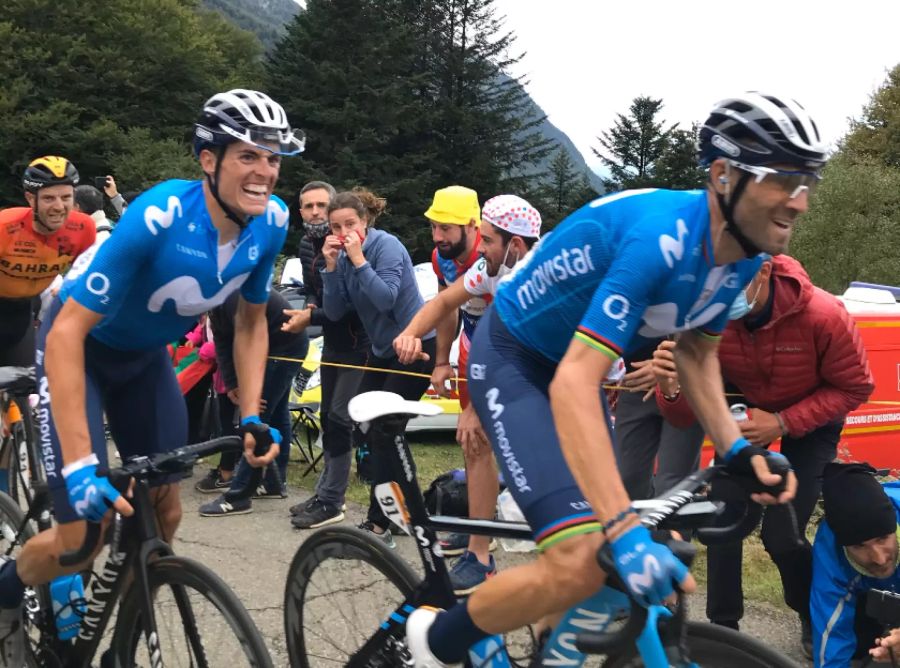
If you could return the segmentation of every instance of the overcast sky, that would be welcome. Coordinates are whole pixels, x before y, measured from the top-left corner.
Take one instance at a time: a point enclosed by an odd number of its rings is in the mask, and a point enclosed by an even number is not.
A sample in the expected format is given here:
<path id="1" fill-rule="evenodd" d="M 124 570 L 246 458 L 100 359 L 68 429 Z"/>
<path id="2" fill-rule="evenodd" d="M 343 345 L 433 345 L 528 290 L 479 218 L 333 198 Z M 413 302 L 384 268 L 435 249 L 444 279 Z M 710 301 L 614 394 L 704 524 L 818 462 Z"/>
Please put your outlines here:
<path id="1" fill-rule="evenodd" d="M 496 0 L 497 13 L 507 17 L 506 28 L 517 34 L 516 50 L 527 52 L 514 74 L 527 74 L 529 92 L 555 125 L 567 133 L 592 166 L 599 166 L 590 149 L 598 144 L 595 137 L 613 124 L 616 112 L 625 112 L 635 96 L 646 95 L 665 100 L 661 118 L 689 125 L 691 121 L 702 121 L 714 102 L 735 92 L 752 89 L 787 93 L 811 111 L 828 141 L 837 141 L 846 131 L 848 117 L 858 115 L 871 94 L 882 84 L 889 69 L 900 62 L 900 0 L 809 1 L 805 0 L 756 0 L 744 2 L 693 0 Z"/>

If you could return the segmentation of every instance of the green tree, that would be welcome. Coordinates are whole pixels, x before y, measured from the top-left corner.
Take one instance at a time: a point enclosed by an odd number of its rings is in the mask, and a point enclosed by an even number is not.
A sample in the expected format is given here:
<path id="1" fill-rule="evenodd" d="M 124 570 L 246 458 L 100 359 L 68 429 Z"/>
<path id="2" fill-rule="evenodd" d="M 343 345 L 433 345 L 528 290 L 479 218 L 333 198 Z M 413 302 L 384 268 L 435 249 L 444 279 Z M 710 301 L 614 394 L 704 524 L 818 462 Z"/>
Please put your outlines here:
<path id="1" fill-rule="evenodd" d="M 861 118 L 852 122 L 850 131 L 841 144 L 841 152 L 855 160 L 875 161 L 890 167 L 900 168 L 900 64 L 891 70 L 883 86 L 875 92 L 863 110 Z"/>
<path id="2" fill-rule="evenodd" d="M 676 128 L 671 131 L 662 152 L 656 162 L 654 178 L 654 185 L 661 187 L 673 189 L 687 189 L 702 188 L 706 180 L 706 171 L 698 164 L 696 147 L 698 134 L 698 127 L 695 123 L 690 131 Z"/>
<path id="3" fill-rule="evenodd" d="M 147 132 L 139 137 L 144 147 L 154 141 L 184 143 L 204 99 L 218 90 L 240 84 L 249 86 L 259 77 L 261 48 L 255 37 L 232 26 L 215 13 L 200 9 L 195 0 L 85 0 L 79 3 L 47 3 L 40 0 L 8 0 L 0 20 L 0 136 L 0 162 L 8 170 L 0 182 L 0 203 L 21 203 L 19 180 L 23 167 L 37 155 L 53 153 L 70 157 L 85 177 L 107 173 L 113 165 L 139 175 L 142 166 L 125 167 L 123 155 L 139 156 L 144 150 L 131 145 L 130 129 L 141 128 Z M 139 184 L 121 181 L 122 190 Z"/>
<path id="4" fill-rule="evenodd" d="M 665 128 L 665 121 L 656 120 L 663 106 L 663 100 L 640 95 L 632 101 L 627 115 L 619 113 L 612 128 L 604 132 L 597 138 L 602 149 L 592 149 L 610 171 L 610 178 L 603 180 L 606 191 L 614 191 L 655 185 L 657 163 L 668 147 L 670 136 L 677 124 Z"/>
<path id="5" fill-rule="evenodd" d="M 800 220 L 791 244 L 791 253 L 803 262 L 815 283 L 832 292 L 840 293 L 854 280 L 900 285 L 900 272 L 896 259 L 900 254 L 900 65 L 891 71 L 882 87 L 872 95 L 859 120 L 853 121 L 849 132 L 840 143 L 840 149 L 824 170 L 821 184 L 810 199 L 810 209 Z"/>
<path id="6" fill-rule="evenodd" d="M 823 174 L 823 179 L 811 201 L 810 211 L 799 222 L 791 242 L 790 252 L 802 262 L 816 285 L 835 293 L 841 293 L 853 279 L 900 286 L 900 268 L 897 263 L 900 252 L 900 170 L 873 162 L 862 162 L 841 154 L 830 161 Z"/>
<path id="7" fill-rule="evenodd" d="M 292 199 L 303 181 L 321 177 L 339 187 L 365 185 L 388 199 L 388 214 L 380 224 L 401 237 L 417 259 L 424 259 L 432 247 L 428 225 L 422 215 L 436 189 L 455 182 L 475 188 L 484 199 L 500 192 L 517 192 L 525 197 L 536 182 L 533 166 L 547 154 L 548 146 L 536 129 L 542 118 L 524 117 L 520 110 L 527 95 L 520 82 L 502 74 L 517 59 L 506 56 L 514 38 L 494 16 L 492 0 L 309 0 L 306 9 L 295 18 L 267 61 L 267 78 L 270 89 L 283 91 L 288 114 L 310 136 L 303 160 L 287 166 L 283 174 L 284 190 Z"/>
<path id="8" fill-rule="evenodd" d="M 550 168 L 544 181 L 538 191 L 539 203 L 544 232 L 551 230 L 567 215 L 598 195 L 591 185 L 586 174 L 578 174 L 568 153 L 563 148 L 559 148 L 550 163 Z"/>

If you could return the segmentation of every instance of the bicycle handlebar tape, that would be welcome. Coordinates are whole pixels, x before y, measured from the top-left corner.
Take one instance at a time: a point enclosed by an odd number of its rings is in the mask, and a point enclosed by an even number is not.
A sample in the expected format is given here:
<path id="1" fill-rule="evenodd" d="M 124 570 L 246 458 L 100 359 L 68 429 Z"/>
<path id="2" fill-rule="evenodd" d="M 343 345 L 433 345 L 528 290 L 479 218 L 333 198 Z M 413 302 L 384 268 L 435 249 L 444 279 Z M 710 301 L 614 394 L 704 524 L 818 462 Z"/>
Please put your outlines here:
<path id="1" fill-rule="evenodd" d="M 84 562 L 89 559 L 99 542 L 101 531 L 101 523 L 87 522 L 85 539 L 82 544 L 77 550 L 71 551 L 66 551 L 60 554 L 59 561 L 60 565 L 67 568 Z"/>

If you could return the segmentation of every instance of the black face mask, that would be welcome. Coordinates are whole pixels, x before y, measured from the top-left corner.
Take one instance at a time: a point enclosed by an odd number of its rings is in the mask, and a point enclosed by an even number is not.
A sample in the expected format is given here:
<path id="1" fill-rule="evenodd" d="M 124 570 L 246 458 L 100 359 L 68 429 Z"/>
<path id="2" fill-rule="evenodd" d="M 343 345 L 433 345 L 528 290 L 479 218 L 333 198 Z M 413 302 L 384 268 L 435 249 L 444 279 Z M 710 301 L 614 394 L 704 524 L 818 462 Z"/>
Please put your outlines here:
<path id="1" fill-rule="evenodd" d="M 306 234 L 310 239 L 321 239 L 328 235 L 329 231 L 329 225 L 327 222 L 319 223 L 308 223 L 304 222 L 303 227 Z"/>
<path id="2" fill-rule="evenodd" d="M 444 259 L 449 259 L 454 260 L 460 257 L 467 250 L 467 232 L 465 228 L 462 228 L 462 234 L 460 240 L 449 247 L 448 249 L 444 250 L 437 246 L 438 254 Z"/>

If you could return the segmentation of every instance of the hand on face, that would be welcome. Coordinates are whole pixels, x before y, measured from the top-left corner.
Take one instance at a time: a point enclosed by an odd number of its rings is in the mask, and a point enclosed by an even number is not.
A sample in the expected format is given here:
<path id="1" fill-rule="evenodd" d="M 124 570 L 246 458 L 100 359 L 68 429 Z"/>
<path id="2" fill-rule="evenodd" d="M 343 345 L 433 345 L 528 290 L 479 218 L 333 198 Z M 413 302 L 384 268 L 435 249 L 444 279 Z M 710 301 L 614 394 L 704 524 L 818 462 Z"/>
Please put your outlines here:
<path id="1" fill-rule="evenodd" d="M 366 261 L 362 251 L 362 242 L 363 238 L 359 231 L 354 230 L 343 237 L 343 248 L 351 262 L 357 267 L 361 265 Z"/>
<path id="2" fill-rule="evenodd" d="M 326 267 L 328 271 L 333 271 L 336 265 L 337 258 L 344 245 L 338 236 L 330 235 L 325 238 L 322 252 L 326 263 Z"/>

